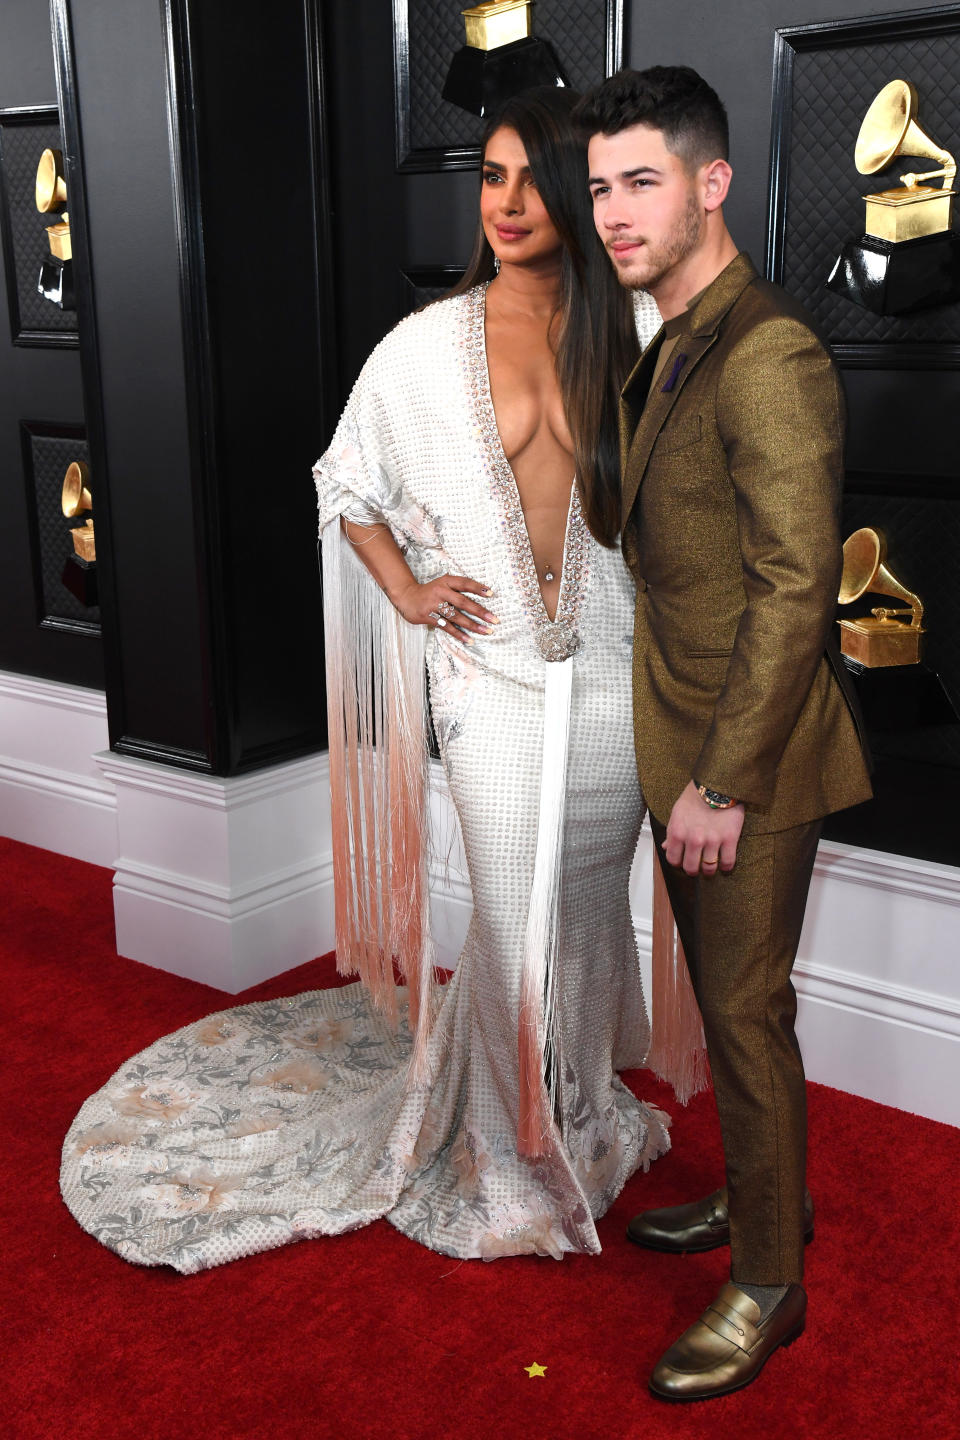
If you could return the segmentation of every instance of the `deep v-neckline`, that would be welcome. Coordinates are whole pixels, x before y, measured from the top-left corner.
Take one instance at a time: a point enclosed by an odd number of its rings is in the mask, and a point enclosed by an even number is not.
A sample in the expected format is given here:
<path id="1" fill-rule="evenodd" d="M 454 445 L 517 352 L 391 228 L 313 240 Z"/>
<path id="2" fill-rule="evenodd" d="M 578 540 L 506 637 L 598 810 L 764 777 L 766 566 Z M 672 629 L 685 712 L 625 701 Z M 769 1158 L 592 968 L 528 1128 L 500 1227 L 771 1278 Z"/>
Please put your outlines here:
<path id="1" fill-rule="evenodd" d="M 515 475 L 503 447 L 493 405 L 486 345 L 485 312 L 486 286 L 481 284 L 463 298 L 468 302 L 465 351 L 468 377 L 468 390 L 477 422 L 477 429 L 493 488 L 500 510 L 508 547 L 526 611 L 536 633 L 538 647 L 547 659 L 564 659 L 579 646 L 576 623 L 587 577 L 586 530 L 574 476 L 566 518 L 560 586 L 554 618 L 550 617 L 543 598 Z"/>
<path id="2" fill-rule="evenodd" d="M 536 566 L 530 534 L 515 472 L 504 447 L 493 400 L 489 357 L 486 332 L 486 286 L 482 292 L 483 353 L 486 397 L 496 434 L 496 447 L 498 451 L 497 461 L 509 472 L 517 505 L 523 520 L 523 538 L 535 574 Z M 554 616 L 550 616 L 537 578 L 537 590 L 547 623 L 555 624 L 560 614 L 566 576 L 567 544 L 576 486 L 576 473 L 571 478 L 570 494 L 567 505 L 561 560 L 560 583 Z"/>

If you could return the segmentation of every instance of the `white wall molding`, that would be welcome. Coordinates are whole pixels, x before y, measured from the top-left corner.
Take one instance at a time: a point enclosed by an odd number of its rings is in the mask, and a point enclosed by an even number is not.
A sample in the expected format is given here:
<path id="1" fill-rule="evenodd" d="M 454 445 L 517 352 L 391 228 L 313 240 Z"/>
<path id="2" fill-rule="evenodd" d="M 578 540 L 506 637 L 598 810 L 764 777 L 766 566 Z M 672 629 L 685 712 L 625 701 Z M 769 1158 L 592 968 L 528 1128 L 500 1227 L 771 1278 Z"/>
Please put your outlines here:
<path id="1" fill-rule="evenodd" d="M 960 868 L 827 841 L 821 841 L 815 866 L 815 875 L 960 907 Z"/>
<path id="2" fill-rule="evenodd" d="M 945 1036 L 960 1041 L 960 1000 L 928 993 L 915 988 L 879 983 L 839 969 L 798 959 L 794 973 L 798 994 L 868 1018 L 907 1026 L 929 1036 Z"/>
<path id="3" fill-rule="evenodd" d="M 824 841 L 820 844 L 795 974 L 799 1006 L 798 1029 L 810 1080 L 960 1126 L 960 868 Z M 470 895 L 461 848 L 455 842 L 446 867 L 435 862 L 431 871 L 433 913 L 441 964 L 453 965 L 470 917 Z M 630 900 L 646 994 L 650 994 L 651 912 L 653 843 L 645 825 L 631 879 Z M 432 804 L 434 830 L 445 839 L 434 848 L 445 854 L 456 825 L 440 766 L 435 767 Z"/>
<path id="4" fill-rule="evenodd" d="M 106 717 L 106 703 L 103 691 L 54 682 L 30 675 L 0 671 L 0 700 L 4 697 L 37 705 L 45 705 L 60 711 L 72 711 Z"/>
<path id="5" fill-rule="evenodd" d="M 104 775 L 116 789 L 118 836 L 114 898 L 118 953 L 233 993 L 295 967 L 334 947 L 333 887 L 328 755 L 316 755 L 238 777 L 212 777 L 107 752 L 96 757 Z"/>
<path id="6" fill-rule="evenodd" d="M 103 693 L 0 671 L 0 831 L 16 839 L 116 869 L 114 890 L 119 953 L 234 993 L 324 952 L 334 946 L 332 859 L 327 755 L 317 755 L 226 781 L 106 752 L 107 726 Z M 954 1124 L 960 1124 L 960 868 L 824 841 L 819 850 L 795 975 L 799 1001 L 799 1029 L 808 1075 L 815 1081 Z M 433 926 L 439 962 L 451 967 L 460 951 L 473 906 L 457 824 L 440 765 L 430 770 L 433 849 L 430 874 Z M 649 986 L 652 841 L 645 828 L 632 875 L 630 897 L 645 983 Z"/>
<path id="7" fill-rule="evenodd" d="M 106 697 L 99 691 L 56 683 L 30 676 L 0 671 L 0 831 L 11 838 L 100 865 L 111 865 L 116 851 L 115 795 L 112 786 L 102 777 L 91 757 L 107 744 Z"/>

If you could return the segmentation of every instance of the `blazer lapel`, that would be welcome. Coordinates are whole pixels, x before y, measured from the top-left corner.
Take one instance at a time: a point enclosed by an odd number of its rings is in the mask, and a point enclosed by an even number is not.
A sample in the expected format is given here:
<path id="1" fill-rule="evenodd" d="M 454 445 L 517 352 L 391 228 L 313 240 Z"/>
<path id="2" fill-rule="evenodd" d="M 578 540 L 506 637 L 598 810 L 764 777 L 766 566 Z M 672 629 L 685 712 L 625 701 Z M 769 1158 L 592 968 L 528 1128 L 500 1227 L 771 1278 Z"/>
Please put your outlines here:
<path id="1" fill-rule="evenodd" d="M 651 370 L 659 349 L 652 342 L 632 372 L 621 392 L 620 435 L 622 485 L 622 531 L 626 525 L 644 477 L 652 448 L 682 390 L 699 361 L 717 339 L 721 322 L 748 285 L 757 278 L 757 272 L 746 252 L 740 252 L 708 287 L 690 313 L 690 333 L 680 337 L 668 364 L 652 394 L 648 394 Z M 681 368 L 677 364 L 682 354 L 685 358 Z"/>
<path id="2" fill-rule="evenodd" d="M 638 367 L 631 375 L 621 399 L 621 458 L 623 481 L 622 506 L 622 529 L 626 524 L 642 482 L 653 445 L 697 364 L 717 338 L 716 332 L 708 335 L 681 337 L 634 424 L 630 422 L 636 401 L 645 392 L 638 387 L 644 377 Z M 626 399 L 626 390 L 636 378 L 633 404 Z M 650 372 L 646 371 L 647 387 Z"/>
<path id="3" fill-rule="evenodd" d="M 650 377 L 660 351 L 662 327 L 637 361 L 621 391 L 620 397 L 619 420 L 621 475 L 625 474 L 627 455 L 644 406 L 650 383 Z"/>

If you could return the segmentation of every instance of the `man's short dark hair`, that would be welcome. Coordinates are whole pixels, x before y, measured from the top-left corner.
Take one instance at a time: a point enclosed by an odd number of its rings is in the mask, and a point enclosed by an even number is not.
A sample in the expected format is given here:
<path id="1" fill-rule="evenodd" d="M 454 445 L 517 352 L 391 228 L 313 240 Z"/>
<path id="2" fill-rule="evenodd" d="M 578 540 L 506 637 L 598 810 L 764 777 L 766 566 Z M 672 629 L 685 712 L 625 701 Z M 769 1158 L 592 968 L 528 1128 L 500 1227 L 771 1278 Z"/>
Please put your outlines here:
<path id="1" fill-rule="evenodd" d="M 716 93 L 696 71 L 686 66 L 656 66 L 643 71 L 621 70 L 584 96 L 573 112 L 574 123 L 586 138 L 599 132 L 609 136 L 640 124 L 662 131 L 668 150 L 682 159 L 689 172 L 717 158 L 728 159 L 729 134 L 726 110 Z"/>

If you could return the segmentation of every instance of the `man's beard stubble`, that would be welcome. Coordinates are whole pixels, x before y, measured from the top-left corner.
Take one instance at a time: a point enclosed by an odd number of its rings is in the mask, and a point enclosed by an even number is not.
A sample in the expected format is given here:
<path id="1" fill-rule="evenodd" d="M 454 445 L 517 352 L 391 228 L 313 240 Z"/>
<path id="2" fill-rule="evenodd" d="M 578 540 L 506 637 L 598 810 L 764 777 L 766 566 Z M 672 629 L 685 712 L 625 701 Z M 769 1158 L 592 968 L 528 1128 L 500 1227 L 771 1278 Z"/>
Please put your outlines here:
<path id="1" fill-rule="evenodd" d="M 690 193 L 683 213 L 678 218 L 674 227 L 656 247 L 646 241 L 643 253 L 644 273 L 622 271 L 614 264 L 618 279 L 624 287 L 632 289 L 650 289 L 698 247 L 704 227 L 703 213 L 696 196 Z"/>

